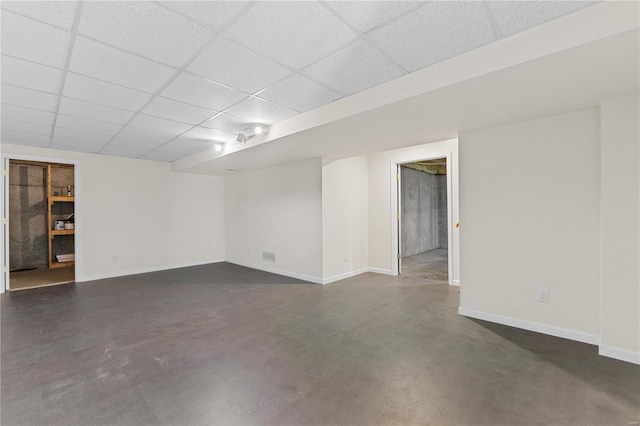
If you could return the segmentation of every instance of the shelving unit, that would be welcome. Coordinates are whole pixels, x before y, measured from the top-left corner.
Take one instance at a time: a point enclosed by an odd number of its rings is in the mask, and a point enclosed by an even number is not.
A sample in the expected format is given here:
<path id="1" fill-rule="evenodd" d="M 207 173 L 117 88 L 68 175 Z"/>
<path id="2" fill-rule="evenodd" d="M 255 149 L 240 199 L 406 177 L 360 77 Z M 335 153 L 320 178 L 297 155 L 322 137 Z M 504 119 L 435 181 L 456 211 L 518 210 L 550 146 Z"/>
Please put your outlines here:
<path id="1" fill-rule="evenodd" d="M 61 253 L 53 253 L 53 244 L 54 238 L 59 237 L 66 238 L 70 235 L 72 239 L 75 234 L 75 229 L 55 230 L 53 228 L 54 220 L 52 212 L 55 206 L 61 203 L 71 203 L 72 208 L 69 210 L 74 211 L 75 196 L 67 196 L 53 195 L 52 186 L 52 166 L 50 163 L 47 167 L 46 191 L 47 189 L 47 210 L 48 232 L 48 254 L 49 268 L 55 268 L 74 265 L 75 261 L 63 262 L 59 262 L 55 259 L 55 255 Z"/>

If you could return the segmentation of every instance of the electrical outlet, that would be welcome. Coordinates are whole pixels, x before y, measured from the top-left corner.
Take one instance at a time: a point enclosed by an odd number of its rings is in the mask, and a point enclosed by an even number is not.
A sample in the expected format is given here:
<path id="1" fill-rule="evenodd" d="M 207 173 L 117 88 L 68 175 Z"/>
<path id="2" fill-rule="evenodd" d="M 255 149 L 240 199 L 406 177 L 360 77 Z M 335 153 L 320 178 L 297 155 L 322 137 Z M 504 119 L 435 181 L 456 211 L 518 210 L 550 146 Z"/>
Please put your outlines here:
<path id="1" fill-rule="evenodd" d="M 343 262 L 347 262 L 349 261 L 348 254 L 344 254 L 343 260 L 345 261 Z"/>
<path id="2" fill-rule="evenodd" d="M 547 289 L 538 289 L 538 300 L 539 302 L 548 303 L 549 301 L 549 290 Z"/>
<path id="3" fill-rule="evenodd" d="M 111 260 L 113 261 L 117 261 L 117 257 L 116 255 L 112 255 Z"/>

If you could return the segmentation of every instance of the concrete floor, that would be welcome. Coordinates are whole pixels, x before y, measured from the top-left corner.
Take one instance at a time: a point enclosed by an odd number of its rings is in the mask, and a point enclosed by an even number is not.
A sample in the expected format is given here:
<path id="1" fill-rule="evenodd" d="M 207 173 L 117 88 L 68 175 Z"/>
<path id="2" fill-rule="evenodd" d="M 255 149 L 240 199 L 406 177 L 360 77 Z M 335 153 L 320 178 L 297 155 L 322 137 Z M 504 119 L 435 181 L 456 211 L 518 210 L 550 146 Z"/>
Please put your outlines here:
<path id="1" fill-rule="evenodd" d="M 597 356 L 597 347 L 458 316 L 459 289 L 414 278 L 367 274 L 323 286 L 223 263 L 140 275 L 9 293 L 1 297 L 1 424 L 125 425 L 250 424 L 296 425 L 301 424 L 365 425 L 386 424 L 517 424 L 627 425 L 640 419 L 640 366 Z"/>
<path id="2" fill-rule="evenodd" d="M 439 248 L 408 257 L 402 259 L 402 265 L 401 274 L 406 277 L 422 279 L 436 282 L 437 283 L 448 283 L 448 249 Z"/>
<path id="3" fill-rule="evenodd" d="M 50 268 L 40 268 L 32 270 L 14 272 L 10 272 L 9 290 L 22 290 L 36 287 L 63 284 L 75 281 L 75 266 L 66 266 L 68 267 Z"/>

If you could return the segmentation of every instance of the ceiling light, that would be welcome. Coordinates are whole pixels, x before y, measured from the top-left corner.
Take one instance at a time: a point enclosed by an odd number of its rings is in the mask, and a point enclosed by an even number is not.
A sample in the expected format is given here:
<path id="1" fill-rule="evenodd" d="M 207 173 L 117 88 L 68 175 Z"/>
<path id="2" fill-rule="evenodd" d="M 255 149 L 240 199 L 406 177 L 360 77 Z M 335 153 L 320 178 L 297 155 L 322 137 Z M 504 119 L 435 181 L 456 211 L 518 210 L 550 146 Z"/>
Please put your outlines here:
<path id="1" fill-rule="evenodd" d="M 214 150 L 218 152 L 222 151 L 224 147 L 225 146 L 221 143 L 217 143 L 213 145 Z"/>
<path id="2" fill-rule="evenodd" d="M 243 132 L 238 134 L 237 142 L 243 143 L 247 141 L 257 135 L 263 134 L 267 134 L 269 131 L 269 127 L 262 125 L 254 125 Z"/>
<path id="3" fill-rule="evenodd" d="M 259 126 L 256 126 L 254 129 L 255 134 L 257 135 L 262 134 L 264 130 L 263 127 Z"/>

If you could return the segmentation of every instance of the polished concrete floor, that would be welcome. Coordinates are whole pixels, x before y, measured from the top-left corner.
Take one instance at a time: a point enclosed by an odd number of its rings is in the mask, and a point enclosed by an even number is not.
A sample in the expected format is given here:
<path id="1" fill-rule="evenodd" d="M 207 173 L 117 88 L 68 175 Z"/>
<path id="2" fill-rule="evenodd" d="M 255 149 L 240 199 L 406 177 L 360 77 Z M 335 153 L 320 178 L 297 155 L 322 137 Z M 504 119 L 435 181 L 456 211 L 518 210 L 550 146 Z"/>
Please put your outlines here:
<path id="1" fill-rule="evenodd" d="M 439 283 L 448 283 L 448 250 L 445 248 L 439 248 L 411 256 L 402 259 L 402 263 L 401 274 L 406 277 L 422 279 L 432 281 Z"/>
<path id="2" fill-rule="evenodd" d="M 598 356 L 593 346 L 470 319 L 457 315 L 458 288 L 414 278 L 366 274 L 323 286 L 223 263 L 169 271 L 8 293 L 1 297 L 1 424 L 6 425 L 64 424 L 69 425 L 149 425 L 262 424 L 285 425 L 316 424 L 346 425 L 449 424 L 517 425 L 550 424 L 585 425 L 626 425 L 639 419 L 640 366 Z"/>
<path id="3" fill-rule="evenodd" d="M 68 267 L 50 268 L 39 268 L 31 270 L 12 272 L 10 273 L 9 288 L 10 291 L 28 289 L 36 287 L 63 284 L 73 282 L 75 278 L 75 266 L 66 266 Z"/>

